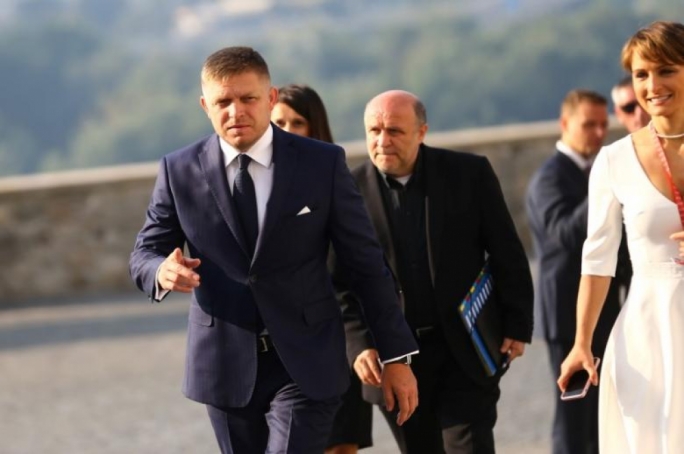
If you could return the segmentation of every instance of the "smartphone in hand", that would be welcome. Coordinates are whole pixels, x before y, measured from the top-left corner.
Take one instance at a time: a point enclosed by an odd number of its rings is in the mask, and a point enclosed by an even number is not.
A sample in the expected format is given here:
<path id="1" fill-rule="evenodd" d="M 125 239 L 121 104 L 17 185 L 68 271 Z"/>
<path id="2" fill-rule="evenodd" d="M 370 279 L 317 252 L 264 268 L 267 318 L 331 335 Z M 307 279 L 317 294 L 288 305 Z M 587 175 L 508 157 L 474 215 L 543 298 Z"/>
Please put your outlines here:
<path id="1" fill-rule="evenodd" d="M 585 397 L 591 385 L 590 377 L 587 371 L 583 369 L 575 372 L 570 378 L 567 384 L 566 390 L 561 394 L 560 399 L 566 401 L 580 399 Z M 594 357 L 594 363 L 595 367 L 598 367 L 600 363 L 600 358 Z"/>

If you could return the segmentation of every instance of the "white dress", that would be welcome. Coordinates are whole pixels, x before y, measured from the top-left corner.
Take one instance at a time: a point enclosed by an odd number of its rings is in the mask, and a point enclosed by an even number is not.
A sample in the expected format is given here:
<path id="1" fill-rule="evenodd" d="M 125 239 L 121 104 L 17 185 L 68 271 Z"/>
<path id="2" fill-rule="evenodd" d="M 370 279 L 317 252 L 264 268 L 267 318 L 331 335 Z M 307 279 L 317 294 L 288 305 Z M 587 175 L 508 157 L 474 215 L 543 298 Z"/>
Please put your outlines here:
<path id="1" fill-rule="evenodd" d="M 601 454 L 669 454 L 684 453 L 684 266 L 673 263 L 672 258 L 679 255 L 677 242 L 669 239 L 670 234 L 683 230 L 676 205 L 653 186 L 637 158 L 630 135 L 602 149 L 596 159 L 590 176 L 588 237 L 584 245 L 582 274 L 601 275 L 614 275 L 623 218 L 628 238 L 628 245 L 634 272 L 628 298 L 612 330 L 603 360 L 599 393 L 599 442 Z"/>

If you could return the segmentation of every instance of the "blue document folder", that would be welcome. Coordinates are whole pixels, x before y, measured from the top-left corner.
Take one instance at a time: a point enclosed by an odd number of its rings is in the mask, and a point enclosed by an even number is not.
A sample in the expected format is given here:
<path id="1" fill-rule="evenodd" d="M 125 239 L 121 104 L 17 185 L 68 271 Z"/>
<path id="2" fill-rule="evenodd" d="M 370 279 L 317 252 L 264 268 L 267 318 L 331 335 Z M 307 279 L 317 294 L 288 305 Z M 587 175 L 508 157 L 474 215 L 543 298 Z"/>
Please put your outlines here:
<path id="1" fill-rule="evenodd" d="M 489 267 L 489 262 L 487 261 L 472 285 L 468 293 L 461 302 L 459 306 L 459 311 L 462 320 L 471 339 L 474 348 L 480 359 L 485 371 L 488 376 L 496 375 L 499 371 L 507 366 L 507 356 L 501 353 L 500 349 L 503 342 L 503 324 L 497 304 L 493 279 Z"/>

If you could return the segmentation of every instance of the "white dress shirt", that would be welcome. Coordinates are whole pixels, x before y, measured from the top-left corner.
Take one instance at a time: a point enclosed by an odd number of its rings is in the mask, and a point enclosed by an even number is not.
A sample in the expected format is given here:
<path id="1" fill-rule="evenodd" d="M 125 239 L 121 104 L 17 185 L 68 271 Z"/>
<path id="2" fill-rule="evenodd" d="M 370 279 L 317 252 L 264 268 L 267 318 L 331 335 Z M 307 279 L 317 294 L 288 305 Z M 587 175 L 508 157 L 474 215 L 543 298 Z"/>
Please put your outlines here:
<path id="1" fill-rule="evenodd" d="M 273 154 L 273 133 L 272 126 L 270 124 L 268 129 L 254 145 L 247 151 L 243 153 L 247 155 L 253 160 L 248 167 L 248 171 L 254 183 L 257 205 L 259 233 L 262 231 L 266 212 L 266 206 L 272 190 L 274 165 L 272 160 Z M 221 138 L 220 141 L 220 147 L 223 154 L 225 163 L 229 188 L 232 195 L 234 183 L 239 167 L 238 160 L 236 159 L 240 152 Z"/>

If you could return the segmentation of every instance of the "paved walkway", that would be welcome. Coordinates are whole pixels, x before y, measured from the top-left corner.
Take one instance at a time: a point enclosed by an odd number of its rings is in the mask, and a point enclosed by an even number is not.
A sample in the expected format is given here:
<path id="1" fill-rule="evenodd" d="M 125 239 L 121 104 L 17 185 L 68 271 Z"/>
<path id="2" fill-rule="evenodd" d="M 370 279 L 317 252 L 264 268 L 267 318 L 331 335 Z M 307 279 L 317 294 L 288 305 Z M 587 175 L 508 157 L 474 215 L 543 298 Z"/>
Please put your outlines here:
<path id="1" fill-rule="evenodd" d="M 160 305 L 151 305 L 141 295 L 19 308 L 0 308 L 0 454 L 210 454 L 218 451 L 204 408 L 184 398 L 180 392 L 184 358 L 187 298 L 173 296 Z M 552 380 L 543 343 L 537 340 L 514 365 L 503 381 L 496 436 L 499 454 L 540 454 L 549 452 L 549 428 L 552 404 Z M 362 451 L 368 454 L 388 454 L 397 452 L 384 420 L 376 414 L 375 447 Z"/>

